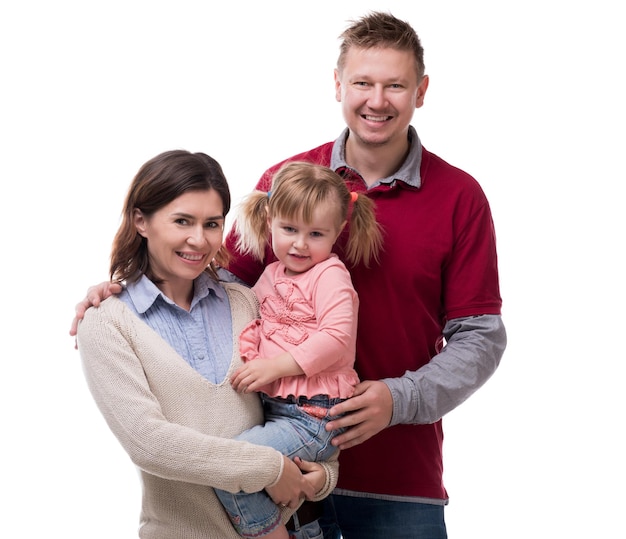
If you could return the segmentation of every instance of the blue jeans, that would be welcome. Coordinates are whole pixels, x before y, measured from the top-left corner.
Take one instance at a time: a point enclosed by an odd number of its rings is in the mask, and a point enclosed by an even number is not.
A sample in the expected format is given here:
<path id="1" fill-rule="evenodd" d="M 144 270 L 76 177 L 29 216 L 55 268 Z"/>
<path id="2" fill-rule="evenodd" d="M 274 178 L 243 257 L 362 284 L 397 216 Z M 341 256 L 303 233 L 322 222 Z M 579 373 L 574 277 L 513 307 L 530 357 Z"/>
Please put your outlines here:
<path id="1" fill-rule="evenodd" d="M 444 518 L 444 506 L 418 503 L 391 501 L 340 495 L 331 495 L 324 502 L 324 515 L 320 520 L 325 539 L 448 539 Z"/>
<path id="2" fill-rule="evenodd" d="M 313 461 L 327 460 L 337 449 L 329 442 L 339 431 L 327 432 L 324 427 L 331 418 L 327 410 L 344 399 L 333 399 L 326 396 L 317 396 L 307 399 L 302 397 L 286 399 L 269 397 L 261 394 L 263 405 L 265 424 L 250 428 L 235 438 L 256 444 L 273 447 L 289 458 L 300 457 L 304 460 Z M 280 514 L 278 508 L 264 491 L 252 493 L 241 492 L 234 494 L 216 488 L 215 492 L 226 510 L 237 532 L 244 537 L 259 537 L 268 533 L 277 527 L 280 521 Z M 322 418 L 312 414 L 313 412 L 321 412 Z"/>

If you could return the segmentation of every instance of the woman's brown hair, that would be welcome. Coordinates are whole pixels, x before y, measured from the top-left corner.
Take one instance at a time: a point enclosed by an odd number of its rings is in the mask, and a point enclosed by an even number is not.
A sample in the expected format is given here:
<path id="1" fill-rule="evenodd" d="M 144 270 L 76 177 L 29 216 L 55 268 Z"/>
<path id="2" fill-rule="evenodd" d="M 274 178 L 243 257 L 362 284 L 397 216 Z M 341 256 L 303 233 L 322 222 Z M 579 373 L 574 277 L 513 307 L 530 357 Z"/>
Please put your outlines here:
<path id="1" fill-rule="evenodd" d="M 217 161 L 203 153 L 193 153 L 183 150 L 174 150 L 164 152 L 146 162 L 140 169 L 131 183 L 125 201 L 122 213 L 122 221 L 114 239 L 111 253 L 110 276 L 113 281 L 135 281 L 143 274 L 158 283 L 151 271 L 146 240 L 136 230 L 133 217 L 135 209 L 139 209 L 145 216 L 150 216 L 183 194 L 192 191 L 215 190 L 220 197 L 223 205 L 223 218 L 229 213 L 231 202 L 230 191 L 221 167 Z M 207 270 L 216 279 L 215 265 L 227 265 L 228 255 L 223 245 Z"/>

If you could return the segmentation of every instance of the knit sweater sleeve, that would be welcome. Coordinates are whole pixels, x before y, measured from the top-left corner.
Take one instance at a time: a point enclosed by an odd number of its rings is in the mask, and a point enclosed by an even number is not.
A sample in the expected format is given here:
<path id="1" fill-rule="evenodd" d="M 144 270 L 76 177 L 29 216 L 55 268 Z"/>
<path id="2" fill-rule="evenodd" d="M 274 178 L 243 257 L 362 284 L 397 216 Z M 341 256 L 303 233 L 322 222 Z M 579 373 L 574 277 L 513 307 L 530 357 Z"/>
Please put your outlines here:
<path id="1" fill-rule="evenodd" d="M 255 492 L 271 485 L 279 478 L 282 470 L 282 457 L 277 450 L 230 439 L 262 418 L 257 404 L 234 392 L 227 380 L 220 385 L 211 384 L 188 365 L 159 336 L 140 320 L 118 298 L 110 298 L 99 307 L 88 310 L 78 330 L 78 344 L 89 389 L 110 428 L 135 464 L 146 472 L 165 479 L 205 485 L 234 492 L 238 491 Z"/>

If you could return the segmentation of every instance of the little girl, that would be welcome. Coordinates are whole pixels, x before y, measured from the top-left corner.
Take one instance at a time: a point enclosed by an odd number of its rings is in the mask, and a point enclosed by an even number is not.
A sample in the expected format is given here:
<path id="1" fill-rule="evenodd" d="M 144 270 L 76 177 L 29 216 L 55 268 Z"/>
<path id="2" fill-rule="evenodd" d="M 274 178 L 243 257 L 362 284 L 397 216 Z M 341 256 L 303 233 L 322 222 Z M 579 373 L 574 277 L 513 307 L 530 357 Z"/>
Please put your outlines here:
<path id="1" fill-rule="evenodd" d="M 268 241 L 278 261 L 269 264 L 253 288 L 260 305 L 260 319 L 252 322 L 241 332 L 240 352 L 245 362 L 231 377 L 232 387 L 240 393 L 260 392 L 264 407 L 265 423 L 241 433 L 236 439 L 273 447 L 287 456 L 315 461 L 328 459 L 336 450 L 329 441 L 339 432 L 327 432 L 324 425 L 332 419 L 327 412 L 335 404 L 352 396 L 358 377 L 354 369 L 358 307 L 358 299 L 347 268 L 331 250 L 349 220 L 349 232 L 345 258 L 351 263 L 377 263 L 382 241 L 381 231 L 375 219 L 373 202 L 365 196 L 349 192 L 343 179 L 328 167 L 302 162 L 289 162 L 276 173 L 270 193 L 255 191 L 243 203 L 235 225 L 239 236 L 238 248 L 263 260 Z M 282 524 L 276 506 L 265 493 L 232 493 L 216 490 L 239 535 L 246 537 L 287 538 L 286 528 Z"/>

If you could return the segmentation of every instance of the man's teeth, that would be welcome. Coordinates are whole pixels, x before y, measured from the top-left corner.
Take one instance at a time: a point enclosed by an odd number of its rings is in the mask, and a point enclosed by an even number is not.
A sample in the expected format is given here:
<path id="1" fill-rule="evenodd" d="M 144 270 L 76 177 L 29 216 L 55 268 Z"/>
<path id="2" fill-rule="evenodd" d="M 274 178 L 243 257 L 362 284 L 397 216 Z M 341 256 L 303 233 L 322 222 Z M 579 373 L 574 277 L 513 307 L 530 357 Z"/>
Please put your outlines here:
<path id="1" fill-rule="evenodd" d="M 369 121 L 384 121 L 388 119 L 388 117 L 386 116 L 377 116 L 365 115 L 365 119 Z"/>

